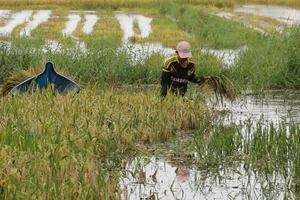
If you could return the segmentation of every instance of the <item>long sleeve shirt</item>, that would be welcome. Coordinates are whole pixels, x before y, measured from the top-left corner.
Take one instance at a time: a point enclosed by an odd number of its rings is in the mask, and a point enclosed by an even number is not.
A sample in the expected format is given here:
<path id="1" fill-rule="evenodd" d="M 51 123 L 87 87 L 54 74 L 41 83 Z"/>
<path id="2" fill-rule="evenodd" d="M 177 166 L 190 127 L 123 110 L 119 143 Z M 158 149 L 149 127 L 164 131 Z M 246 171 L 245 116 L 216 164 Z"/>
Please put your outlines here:
<path id="1" fill-rule="evenodd" d="M 195 64 L 193 60 L 189 58 L 187 62 L 187 67 L 183 68 L 179 62 L 179 61 L 176 54 L 166 60 L 162 69 L 161 84 L 161 96 L 165 96 L 167 95 L 167 91 L 171 88 L 172 92 L 177 95 L 179 95 L 177 94 L 184 96 L 187 91 L 187 85 L 189 81 L 197 83 L 201 82 L 200 81 L 200 79 L 195 76 Z"/>

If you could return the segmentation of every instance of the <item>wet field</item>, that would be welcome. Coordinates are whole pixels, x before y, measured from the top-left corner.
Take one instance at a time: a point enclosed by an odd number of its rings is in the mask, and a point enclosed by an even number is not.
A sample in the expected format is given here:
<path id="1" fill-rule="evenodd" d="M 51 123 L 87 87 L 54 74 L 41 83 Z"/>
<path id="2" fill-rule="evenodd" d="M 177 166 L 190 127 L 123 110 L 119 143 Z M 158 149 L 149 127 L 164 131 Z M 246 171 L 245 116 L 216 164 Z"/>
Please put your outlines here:
<path id="1" fill-rule="evenodd" d="M 131 44 L 129 38 L 133 36 L 141 38 L 146 38 L 152 33 L 151 24 L 152 19 L 139 14 L 127 14 L 117 11 L 115 13 L 115 17 L 118 21 L 122 30 L 124 33 L 122 41 L 123 41 L 121 49 L 125 48 L 134 53 L 132 60 L 143 59 L 151 53 L 159 53 L 166 57 L 174 53 L 174 49 L 166 47 L 159 43 Z M 278 21 L 283 24 L 279 26 L 273 27 L 280 32 L 284 26 L 292 26 L 300 23 L 300 11 L 290 8 L 275 6 L 253 5 L 243 5 L 234 9 L 234 12 L 231 13 L 220 11 L 215 15 L 238 21 L 239 21 L 246 26 L 251 27 L 260 32 L 265 32 L 258 27 L 253 27 L 246 15 L 255 15 L 270 18 Z M 51 19 L 52 10 L 40 10 L 36 12 L 32 10 L 15 11 L 7 10 L 0 10 L 0 20 L 5 24 L 0 27 L 0 36 L 10 36 L 14 28 L 24 23 L 28 24 L 20 32 L 20 36 L 30 36 L 32 31 L 40 24 Z M 72 37 L 83 52 L 87 52 L 85 43 L 72 35 L 82 17 L 81 12 L 85 12 L 84 19 L 84 24 L 81 30 L 87 35 L 93 32 L 93 29 L 96 23 L 101 23 L 101 18 L 93 11 L 70 11 L 68 15 L 66 16 L 68 20 L 63 30 L 61 30 L 62 35 Z M 217 58 L 223 62 L 225 67 L 230 66 L 236 61 L 238 53 L 246 49 L 248 47 L 243 47 L 237 50 L 235 49 L 201 49 L 202 53 L 214 54 Z M 44 50 L 46 51 L 49 47 L 55 51 L 59 51 L 61 48 L 60 44 L 53 40 L 47 40 Z M 137 35 L 133 30 L 133 28 L 135 21 L 139 26 L 141 33 Z M 264 27 L 273 26 L 268 24 L 268 22 L 260 20 L 257 23 Z M 10 45 L 9 40 L 7 45 Z"/>
<path id="2" fill-rule="evenodd" d="M 124 160 L 120 184 L 124 191 L 122 199 L 247 199 L 297 199 L 296 195 L 290 190 L 292 184 L 291 177 L 275 173 L 267 179 L 262 178 L 261 174 L 245 170 L 244 162 L 233 162 L 231 166 L 219 165 L 209 169 L 202 169 L 193 162 L 202 159 L 190 144 L 194 141 L 193 134 L 177 132 L 178 139 L 158 144 L 149 148 L 149 152 L 144 157 L 134 157 Z M 244 124 L 250 121 L 254 124 L 258 122 L 268 124 L 273 123 L 279 126 L 282 121 L 300 123 L 299 106 L 300 91 L 273 90 L 275 91 L 266 91 L 262 94 L 257 95 L 249 91 L 244 91 L 241 97 L 235 102 L 223 102 L 223 104 L 217 104 L 212 100 L 206 100 L 213 110 L 223 113 L 218 120 L 225 125 Z M 114 14 L 124 33 L 122 48 L 131 46 L 130 51 L 136 52 L 134 59 L 143 59 L 149 52 L 158 53 L 168 56 L 174 53 L 174 49 L 164 47 L 160 43 L 136 44 L 130 44 L 129 38 L 136 34 L 133 31 L 133 23 L 137 22 L 141 30 L 139 37 L 143 38 L 148 37 L 152 30 L 150 24 L 152 19 L 139 14 L 126 14 L 119 11 Z M 52 10 L 43 10 L 35 12 L 28 10 L 13 12 L 9 10 L 0 10 L 0 19 L 4 19 L 5 23 L 0 28 L 0 35 L 9 36 L 15 27 L 25 22 L 29 24 L 20 32 L 20 36 L 30 36 L 31 32 L 40 24 L 50 19 Z M 267 6 L 247 5 L 235 8 L 234 13 L 221 12 L 216 15 L 221 17 L 232 18 L 237 14 L 244 13 L 263 16 L 275 19 L 287 25 L 294 25 L 299 23 L 300 17 L 300 10 L 274 6 Z M 228 49 L 221 50 L 209 49 L 202 49 L 203 53 L 213 54 L 224 63 L 224 67 L 229 67 L 236 61 L 239 50 Z M 72 37 L 76 41 L 83 51 L 87 51 L 84 44 L 72 35 L 82 16 L 76 11 L 71 11 L 67 17 L 68 21 L 62 31 L 63 35 Z M 85 11 L 86 20 L 82 30 L 86 34 L 91 33 L 95 24 L 102 21 L 93 11 Z M 55 40 L 50 40 L 46 42 L 56 51 L 61 48 Z M 239 19 L 248 27 L 248 20 L 239 15 Z M 254 27 L 257 31 L 264 32 L 260 28 Z M 261 22 L 264 26 L 268 26 L 267 22 Z M 282 27 L 275 27 L 280 31 Z M 248 48 L 244 47 L 240 51 Z"/>
<path id="3" fill-rule="evenodd" d="M 146 199 L 151 197 L 155 199 L 185 199 L 189 200 L 196 199 L 284 199 L 288 197 L 290 199 L 298 199 L 290 189 L 292 184 L 292 177 L 283 177 L 283 175 L 274 173 L 268 180 L 261 174 L 251 171 L 245 169 L 244 162 L 237 161 L 228 166 L 225 164 L 216 166 L 215 168 L 203 169 L 197 164 L 192 164 L 196 161 L 198 163 L 202 159 L 193 148 L 191 144 L 194 139 L 193 132 L 189 133 L 177 132 L 177 139 L 162 143 L 149 148 L 149 155 L 142 157 L 134 157 L 124 161 L 124 168 L 120 182 L 122 186 L 126 191 L 122 199 Z M 282 121 L 300 123 L 300 117 L 299 113 L 300 105 L 300 93 L 297 91 L 273 90 L 275 91 L 265 91 L 263 95 L 256 95 L 250 92 L 246 92 L 236 102 L 224 102 L 220 104 L 210 100 L 206 101 L 213 109 L 223 113 L 215 123 L 226 125 L 244 125 L 250 122 L 253 128 L 257 122 L 266 125 L 274 124 L 274 128 L 280 126 Z M 246 129 L 244 135 L 248 135 Z"/>

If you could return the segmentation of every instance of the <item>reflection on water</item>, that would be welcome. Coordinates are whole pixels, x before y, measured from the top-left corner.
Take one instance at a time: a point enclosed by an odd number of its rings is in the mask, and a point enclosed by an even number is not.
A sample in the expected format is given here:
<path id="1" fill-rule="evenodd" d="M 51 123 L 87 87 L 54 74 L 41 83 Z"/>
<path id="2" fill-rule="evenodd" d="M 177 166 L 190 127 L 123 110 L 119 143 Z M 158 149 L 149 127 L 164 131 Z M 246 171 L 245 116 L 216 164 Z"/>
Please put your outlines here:
<path id="1" fill-rule="evenodd" d="M 130 162 L 124 171 L 120 183 L 123 193 L 122 199 L 128 199 L 132 200 L 141 199 L 182 199 L 186 200 L 201 199 L 218 199 L 222 200 L 229 199 L 284 199 L 287 192 L 287 185 L 289 185 L 289 179 L 285 179 L 277 174 L 270 175 L 266 181 L 264 175 L 246 172 L 242 164 L 237 164 L 231 167 L 227 166 L 219 166 L 214 169 L 201 170 L 195 166 L 174 166 L 168 163 L 168 160 L 152 157 L 150 158 L 140 158 Z"/>
<path id="2" fill-rule="evenodd" d="M 49 10 L 39 10 L 35 15 L 34 13 L 33 19 L 31 22 L 30 20 L 28 24 L 20 33 L 21 36 L 29 36 L 31 35 L 31 31 L 35 29 L 40 24 L 43 22 L 47 21 L 49 19 L 52 12 Z"/>
<path id="3" fill-rule="evenodd" d="M 193 132 L 190 133 L 178 133 L 177 138 L 168 142 L 160 144 L 155 144 L 154 150 L 150 150 L 148 157 L 137 157 L 131 160 L 126 160 L 120 181 L 120 185 L 124 192 L 123 193 L 122 199 L 183 199 L 187 200 L 200 199 L 297 199 L 291 190 L 292 180 L 292 173 L 284 166 L 275 173 L 263 173 L 268 169 L 254 170 L 245 168 L 245 161 L 223 157 L 225 159 L 216 165 L 212 165 L 204 167 L 198 164 L 206 161 L 199 157 L 192 145 L 193 137 Z M 256 122 L 263 119 L 263 122 L 279 124 L 283 120 L 288 121 L 292 120 L 299 123 L 300 95 L 299 91 L 293 91 L 275 90 L 273 91 L 265 91 L 264 94 L 258 95 L 248 91 L 244 93 L 240 99 L 232 103 L 224 101 L 223 105 L 213 103 L 210 99 L 212 108 L 221 111 L 225 111 L 224 121 L 219 122 L 229 125 L 233 123 L 240 124 Z M 248 156 L 243 154 L 240 156 Z"/>
<path id="4" fill-rule="evenodd" d="M 226 49 L 207 49 L 203 48 L 201 51 L 203 54 L 207 53 L 211 54 L 215 56 L 222 62 L 224 67 L 229 67 L 233 65 L 234 65 L 237 60 L 238 56 L 241 52 L 246 50 L 247 49 L 246 45 L 245 47 L 236 50 Z"/>
<path id="5" fill-rule="evenodd" d="M 267 34 L 264 30 L 259 27 L 269 27 L 273 28 L 281 33 L 285 25 L 289 26 L 298 25 L 300 24 L 300 10 L 298 10 L 281 6 L 263 5 L 240 5 L 235 8 L 233 13 L 226 12 L 222 11 L 216 13 L 217 16 L 226 18 L 232 20 L 238 21 L 243 23 L 244 25 L 264 34 Z M 269 24 L 267 21 L 254 19 L 255 23 L 259 25 L 258 27 L 253 26 L 249 17 L 243 15 L 242 13 L 250 14 L 255 16 L 259 16 L 266 17 L 273 19 L 274 19 L 282 24 L 280 25 L 274 26 Z"/>
<path id="6" fill-rule="evenodd" d="M 266 121 L 273 122 L 278 124 L 280 121 L 284 120 L 288 121 L 292 120 L 297 123 L 300 123 L 300 117 L 299 113 L 300 107 L 300 95 L 299 91 L 287 90 L 275 90 L 271 91 L 266 91 L 262 94 L 256 95 L 250 92 L 246 92 L 242 95 L 240 99 L 232 103 L 226 101 L 223 105 L 219 105 L 214 108 L 221 110 L 226 110 L 233 114 L 227 117 L 232 122 L 237 123 L 247 121 L 245 120 L 257 121 L 262 118 Z"/>
<path id="7" fill-rule="evenodd" d="M 4 35 L 5 36 L 10 35 L 13 29 L 17 26 L 27 21 L 32 14 L 33 11 L 31 10 L 26 10 L 16 13 L 15 13 L 11 16 L 9 16 L 10 12 L 6 12 L 5 10 L 3 11 L 1 11 L 0 17 L 9 17 L 9 19 L 12 19 L 6 23 L 5 26 L 1 27 L 0 28 L 0 35 Z"/>

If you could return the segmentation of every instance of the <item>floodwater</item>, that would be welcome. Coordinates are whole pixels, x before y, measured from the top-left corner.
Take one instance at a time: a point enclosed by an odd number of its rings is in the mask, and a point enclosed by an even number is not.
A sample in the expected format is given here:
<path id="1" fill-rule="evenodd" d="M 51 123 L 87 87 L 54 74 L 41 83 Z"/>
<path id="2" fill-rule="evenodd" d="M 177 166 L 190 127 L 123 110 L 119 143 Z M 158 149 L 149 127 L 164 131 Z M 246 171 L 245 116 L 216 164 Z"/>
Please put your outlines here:
<path id="1" fill-rule="evenodd" d="M 125 169 L 119 183 L 125 192 L 121 195 L 123 199 L 218 199 L 264 199 L 265 182 L 256 175 L 245 172 L 242 164 L 232 167 L 214 169 L 214 172 L 206 170 L 200 170 L 195 166 L 186 166 L 184 162 L 186 158 L 176 151 L 183 148 L 193 139 L 185 135 L 179 140 L 157 145 L 158 152 L 153 152 L 152 156 L 138 157 L 124 161 Z M 216 104 L 209 102 L 213 109 L 227 111 L 228 115 L 223 119 L 225 123 L 242 123 L 248 120 L 257 121 L 262 118 L 267 122 L 280 123 L 282 120 L 300 122 L 299 112 L 300 108 L 299 95 L 298 91 L 270 91 L 260 95 L 254 95 L 248 92 L 243 93 L 242 98 L 232 103 L 226 101 L 222 104 Z M 164 47 L 161 43 L 131 44 L 129 38 L 133 36 L 143 38 L 147 37 L 152 33 L 151 24 L 152 19 L 139 14 L 127 14 L 120 12 L 115 12 L 115 17 L 119 22 L 124 35 L 120 49 L 126 49 L 134 53 L 135 57 L 130 59 L 144 59 L 150 53 L 160 53 L 165 56 L 173 55 L 176 50 Z M 0 19 L 4 25 L 0 27 L 0 35 L 8 37 L 16 26 L 27 23 L 26 27 L 20 32 L 20 36 L 30 36 L 31 32 L 40 24 L 50 19 L 52 11 L 46 10 L 34 12 L 30 10 L 18 11 L 0 10 Z M 263 16 L 275 19 L 287 25 L 299 25 L 300 11 L 284 7 L 255 5 L 244 5 L 236 8 L 233 13 L 219 12 L 218 16 L 230 19 L 236 19 L 237 14 L 244 13 Z M 85 44 L 72 35 L 82 17 L 85 17 L 84 24 L 82 29 L 85 34 L 91 34 L 96 23 L 101 23 L 101 19 L 93 11 L 71 11 L 67 17 L 68 21 L 61 34 L 72 38 L 86 52 Z M 214 55 L 224 63 L 224 67 L 234 64 L 239 51 L 246 50 L 247 46 L 237 50 L 227 49 L 222 50 L 202 49 L 202 52 Z M 288 191 L 284 190 L 290 185 L 275 174 L 273 178 L 276 188 L 268 194 L 271 199 L 283 199 Z M 57 42 L 49 40 L 44 51 L 50 48 L 58 52 L 61 48 Z M 134 32 L 133 27 L 136 22 L 142 31 L 138 34 Z M 192 159 L 198 159 L 196 152 L 184 152 L 192 156 Z M 250 25 L 245 18 L 241 18 L 246 26 Z M 263 32 L 260 28 L 252 27 L 258 31 Z M 291 194 L 290 199 L 297 199 Z M 79 13 L 85 12 L 85 16 Z M 277 27 L 279 31 L 283 27 Z M 134 172 L 140 172 L 136 176 Z M 262 22 L 267 26 L 267 22 Z M 173 162 L 175 160 L 180 162 Z"/>
<path id="2" fill-rule="evenodd" d="M 30 36 L 32 30 L 34 30 L 37 26 L 43 22 L 47 21 L 49 19 L 52 12 L 49 10 L 40 10 L 33 16 L 33 20 L 29 21 L 29 23 L 20 33 L 21 36 Z"/>
<path id="3" fill-rule="evenodd" d="M 221 110 L 226 110 L 231 112 L 230 120 L 226 120 L 227 122 L 238 124 L 247 120 L 252 120 L 250 121 L 256 122 L 262 119 L 266 122 L 273 122 L 274 124 L 278 124 L 282 121 L 300 123 L 300 117 L 299 113 L 300 109 L 300 92 L 291 90 L 270 90 L 263 93 L 264 94 L 255 95 L 250 92 L 244 92 L 241 98 L 235 102 L 227 102 L 222 105 L 217 106 L 214 108 Z"/>
<path id="4" fill-rule="evenodd" d="M 292 177 L 284 178 L 279 174 L 270 175 L 269 179 L 273 181 L 274 186 L 271 190 L 265 188 L 269 183 L 259 175 L 245 170 L 242 162 L 230 167 L 218 166 L 220 168 L 200 170 L 198 165 L 185 165 L 185 162 L 189 163 L 191 158 L 197 161 L 200 159 L 197 154 L 186 147 L 193 139 L 192 135 L 178 133 L 179 140 L 159 144 L 155 146 L 154 156 L 139 157 L 129 161 L 127 160 L 126 171 L 120 181 L 121 186 L 125 190 L 123 199 L 144 199 L 152 197 L 158 199 L 182 199 L 186 200 L 201 199 L 218 199 L 222 200 L 231 199 L 285 199 L 288 195 L 290 199 L 298 199 L 286 188 L 290 188 Z M 227 111 L 227 114 L 220 119 L 224 125 L 242 124 L 250 120 L 254 124 L 259 121 L 268 124 L 273 123 L 275 128 L 279 126 L 281 121 L 300 123 L 300 95 L 299 91 L 274 90 L 275 91 L 265 91 L 263 95 L 255 95 L 249 91 L 245 92 L 242 97 L 234 102 L 225 101 L 221 104 L 212 100 L 207 100 L 211 107 L 216 110 L 223 111 Z M 143 172 L 145 177 L 141 180 L 138 175 L 133 176 L 133 171 Z"/>
<path id="5" fill-rule="evenodd" d="M 268 5 L 259 5 L 261 6 L 255 5 L 245 5 L 237 7 L 234 11 L 239 12 L 252 14 L 258 16 L 262 16 L 272 18 L 279 21 L 291 26 L 294 25 L 299 25 L 300 23 L 300 11 L 295 9 L 285 7 Z"/>
<path id="6" fill-rule="evenodd" d="M 134 61 L 143 60 L 152 53 L 159 53 L 166 57 L 174 53 L 175 50 L 171 48 L 165 47 L 160 43 L 131 44 L 129 38 L 133 36 L 141 38 L 146 38 L 152 33 L 151 24 L 152 19 L 139 14 L 126 14 L 118 11 L 114 13 L 116 18 L 119 22 L 120 26 L 124 33 L 122 47 L 119 48 L 129 51 L 130 55 L 134 55 L 130 59 Z M 264 31 L 256 27 L 252 27 L 247 18 L 242 16 L 241 13 L 253 14 L 275 19 L 287 25 L 298 25 L 300 20 L 300 10 L 276 6 L 252 5 L 244 5 L 235 8 L 233 13 L 231 13 L 220 11 L 217 16 L 235 20 L 240 19 L 245 25 L 253 28 L 258 31 L 262 32 Z M 40 24 L 50 19 L 52 12 L 51 10 L 41 10 L 34 12 L 31 10 L 16 11 L 4 10 L 0 10 L 0 20 L 4 22 L 4 26 L 0 27 L 0 35 L 5 36 L 9 36 L 15 27 L 27 22 L 27 26 L 21 30 L 20 35 L 23 36 L 30 36 L 32 30 L 33 30 Z M 101 23 L 101 19 L 96 15 L 94 11 L 74 11 L 70 11 L 69 15 L 67 16 L 68 20 L 65 27 L 62 31 L 62 35 L 65 36 L 72 37 L 83 52 L 88 52 L 85 46 L 84 42 L 80 42 L 79 39 L 72 35 L 82 17 L 84 17 L 84 24 L 82 30 L 85 34 L 89 34 L 93 32 L 93 28 L 96 23 Z M 234 64 L 240 51 L 244 50 L 248 47 L 242 47 L 236 50 L 228 49 L 219 50 L 211 49 L 202 49 L 202 53 L 207 53 L 215 55 L 225 66 L 229 67 Z M 56 41 L 48 40 L 44 48 L 44 51 L 51 49 L 55 51 L 59 51 L 63 48 Z M 134 32 L 133 27 L 135 23 L 139 26 L 141 32 L 137 34 Z M 268 23 L 264 21 L 260 21 L 260 24 L 264 24 L 264 26 L 268 26 Z M 279 30 L 280 30 L 284 27 L 274 27 Z M 80 15 L 83 12 L 85 15 Z"/>

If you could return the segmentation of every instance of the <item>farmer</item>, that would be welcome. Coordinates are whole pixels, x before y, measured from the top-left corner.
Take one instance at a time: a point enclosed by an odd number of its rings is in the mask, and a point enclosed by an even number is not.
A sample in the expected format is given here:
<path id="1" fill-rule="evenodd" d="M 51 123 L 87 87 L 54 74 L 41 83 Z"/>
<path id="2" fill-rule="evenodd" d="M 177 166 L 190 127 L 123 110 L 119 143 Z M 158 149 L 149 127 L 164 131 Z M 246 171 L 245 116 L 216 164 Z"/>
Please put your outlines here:
<path id="1" fill-rule="evenodd" d="M 166 96 L 169 89 L 176 95 L 184 96 L 187 91 L 187 87 L 188 81 L 200 84 L 204 84 L 204 77 L 195 77 L 195 62 L 191 59 L 192 55 L 191 50 L 191 46 L 187 41 L 182 41 L 178 43 L 175 53 L 177 54 L 165 60 L 162 70 L 161 83 L 161 90 L 160 92 L 162 97 Z"/>

